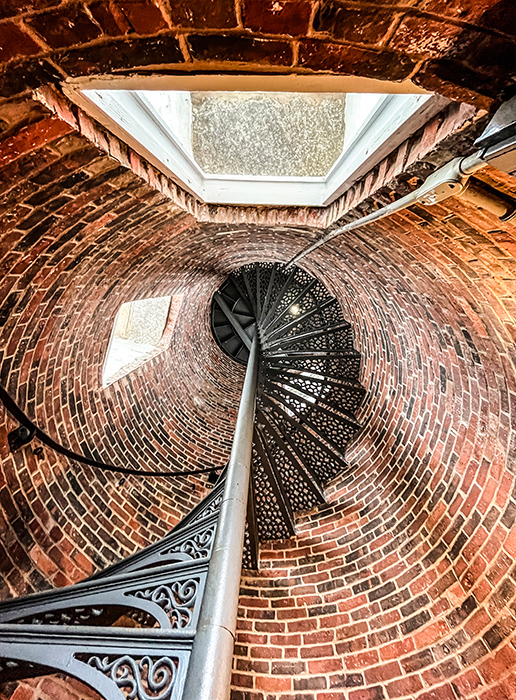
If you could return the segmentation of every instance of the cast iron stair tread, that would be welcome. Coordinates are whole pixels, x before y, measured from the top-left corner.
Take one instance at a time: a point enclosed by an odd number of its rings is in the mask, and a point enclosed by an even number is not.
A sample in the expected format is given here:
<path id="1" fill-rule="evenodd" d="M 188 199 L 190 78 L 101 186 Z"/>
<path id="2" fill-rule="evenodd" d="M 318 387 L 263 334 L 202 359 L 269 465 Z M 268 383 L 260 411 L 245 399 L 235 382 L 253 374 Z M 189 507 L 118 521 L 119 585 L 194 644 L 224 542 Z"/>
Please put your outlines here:
<path id="1" fill-rule="evenodd" d="M 350 325 L 347 321 L 343 321 L 329 327 L 325 325 L 296 335 L 277 338 L 269 342 L 265 340 L 263 345 L 265 350 L 269 350 L 276 347 L 282 349 L 292 344 L 295 344 L 303 341 L 305 342 L 313 339 L 322 337 L 328 339 L 330 339 L 333 333 L 344 330 L 350 330 Z"/>
<path id="2" fill-rule="evenodd" d="M 324 323 L 324 316 L 323 312 L 333 307 L 338 306 L 336 299 L 331 298 L 321 305 L 315 305 L 302 313 L 301 309 L 294 319 L 287 320 L 289 321 L 267 332 L 268 341 L 271 341 L 279 336 L 284 338 L 289 337 L 290 332 L 301 327 L 307 326 L 307 330 L 310 330 L 308 322 L 316 316 L 320 316 L 319 321 Z M 319 323 L 318 325 L 323 325 L 323 323 Z"/>
<path id="3" fill-rule="evenodd" d="M 354 414 L 363 400 L 365 391 L 358 381 L 360 354 L 354 349 L 351 325 L 343 316 L 339 303 L 319 281 L 300 268 L 287 269 L 280 263 L 257 263 L 244 266 L 230 275 L 218 293 L 235 298 L 235 289 L 240 292 L 245 303 L 254 310 L 261 352 L 253 466 L 258 492 L 256 502 L 256 528 L 260 533 L 260 539 L 291 536 L 295 533 L 295 512 L 324 502 L 324 484 L 348 467 L 344 457 L 346 445 L 360 426 Z M 217 324 L 222 323 L 215 297 L 212 309 L 212 328 L 221 348 L 239 362 L 243 357 L 228 347 L 227 336 L 217 336 Z M 274 517 L 279 523 L 274 534 Z"/>
<path id="4" fill-rule="evenodd" d="M 275 314 L 270 320 L 261 322 L 260 324 L 263 332 L 268 334 L 268 335 L 273 333 L 277 326 L 279 326 L 288 312 L 289 308 L 289 304 L 285 304 L 283 309 Z M 316 279 L 312 279 L 309 284 L 302 288 L 297 295 L 290 302 L 290 307 L 299 303 L 306 294 L 308 294 L 313 287 L 319 283 Z"/>
<path id="5" fill-rule="evenodd" d="M 334 396 L 331 390 L 326 394 L 318 393 L 305 386 L 309 382 L 304 383 L 296 381 L 288 384 L 279 377 L 273 377 L 261 384 L 261 390 L 265 393 L 269 392 L 281 400 L 282 395 L 290 399 L 299 399 L 310 403 L 312 407 L 310 411 L 311 414 L 320 410 L 325 413 L 330 414 L 337 420 L 340 419 L 350 425 L 354 426 L 357 430 L 361 427 L 359 422 L 354 418 L 354 412 L 359 406 L 363 398 L 363 394 L 344 393 L 347 404 L 343 405 L 344 400 Z"/>
<path id="6" fill-rule="evenodd" d="M 289 416 L 285 408 L 299 420 L 298 429 L 302 430 L 304 428 L 309 430 L 313 441 L 319 442 L 321 448 L 328 447 L 345 465 L 344 450 L 345 446 L 340 445 L 330 436 L 323 434 L 317 425 L 312 422 L 311 418 L 293 406 L 285 407 L 283 403 L 272 396 L 263 397 L 264 409 L 271 405 L 275 408 L 283 411 L 284 418 L 288 420 Z"/>

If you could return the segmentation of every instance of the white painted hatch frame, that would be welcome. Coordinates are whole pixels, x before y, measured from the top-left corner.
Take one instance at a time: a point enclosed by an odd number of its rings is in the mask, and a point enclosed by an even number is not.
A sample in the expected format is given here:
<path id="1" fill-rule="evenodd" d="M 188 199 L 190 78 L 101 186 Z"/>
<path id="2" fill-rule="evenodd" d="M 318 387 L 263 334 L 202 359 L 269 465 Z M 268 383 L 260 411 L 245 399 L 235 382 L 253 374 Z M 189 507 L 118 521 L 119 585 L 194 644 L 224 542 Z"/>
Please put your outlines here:
<path id="1" fill-rule="evenodd" d="M 184 117 L 176 115 L 177 124 L 167 124 L 142 91 L 164 89 L 163 83 L 147 83 L 143 77 L 137 83 L 131 82 L 100 80 L 64 85 L 65 91 L 71 99 L 181 187 L 205 203 L 236 205 L 301 206 L 328 206 L 360 178 L 446 106 L 450 101 L 441 96 L 415 91 L 408 85 L 407 93 L 381 94 L 373 109 L 368 109 L 366 101 L 371 95 L 358 92 L 347 95 L 347 118 L 360 119 L 361 112 L 366 114 L 363 124 L 352 126 L 355 134 L 325 177 L 279 177 L 230 175 L 217 175 L 204 173 L 192 156 L 191 148 L 179 134 L 185 131 L 185 124 L 179 123 Z M 186 83 L 180 83 L 183 92 Z"/>

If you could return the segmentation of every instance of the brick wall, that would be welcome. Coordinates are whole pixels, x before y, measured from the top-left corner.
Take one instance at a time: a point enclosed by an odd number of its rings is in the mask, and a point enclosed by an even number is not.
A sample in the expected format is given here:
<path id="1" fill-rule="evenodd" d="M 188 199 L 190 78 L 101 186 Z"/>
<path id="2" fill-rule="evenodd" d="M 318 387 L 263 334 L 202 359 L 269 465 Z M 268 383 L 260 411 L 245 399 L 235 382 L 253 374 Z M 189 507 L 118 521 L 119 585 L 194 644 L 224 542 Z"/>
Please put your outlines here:
<path id="1" fill-rule="evenodd" d="M 0 13 L 0 60 L 5 64 L 0 77 L 0 98 L 67 77 L 155 70 L 178 73 L 196 71 L 353 74 L 382 79 L 401 80 L 409 77 L 427 89 L 444 92 L 457 99 L 476 100 L 485 106 L 487 98 L 498 98 L 514 81 L 516 67 L 514 47 L 515 10 L 513 0 L 414 0 L 382 3 L 303 0 L 201 0 L 195 3 L 158 0 L 75 1 L 45 0 L 5 0 Z"/>
<path id="2" fill-rule="evenodd" d="M 327 245 L 305 261 L 308 270 L 324 279 L 351 319 L 364 360 L 361 382 L 369 389 L 361 417 L 366 426 L 349 451 L 350 472 L 329 487 L 329 505 L 299 519 L 299 537 L 264 549 L 261 573 L 244 575 L 234 682 L 235 700 L 360 700 L 367 697 L 509 699 L 514 685 L 515 513 L 512 409 L 514 386 L 514 228 L 451 200 L 444 206 L 413 209 Z M 76 449 L 92 449 L 97 457 L 135 466 L 212 465 L 214 456 L 226 459 L 241 372 L 220 354 L 210 336 L 207 310 L 211 294 L 228 270 L 253 259 L 287 259 L 314 234 L 270 228 L 200 224 L 60 122 L 47 117 L 27 140 L 18 135 L 19 150 L 5 150 L 1 192 L 6 209 L 2 237 L 2 380 L 38 423 Z M 47 451 L 39 460 L 29 448 L 11 458 L 4 435 L 13 423 L 4 413 L 2 448 L 2 507 L 4 596 L 68 583 L 160 536 L 202 493 L 202 483 L 192 480 L 174 485 L 130 477 L 120 486 L 118 478 L 65 462 Z M 101 365 L 115 313 L 122 300 L 188 291 L 171 350 L 104 391 L 100 386 Z M 509 190 L 513 183 L 490 171 L 483 177 Z M 34 685 L 21 685 L 13 691 L 31 697 Z"/>
<path id="3" fill-rule="evenodd" d="M 348 451 L 350 469 L 330 486 L 330 504 L 300 518 L 297 538 L 272 544 L 262 554 L 262 572 L 244 574 L 234 679 L 234 700 L 373 700 L 390 698 L 503 700 L 516 695 L 516 494 L 513 427 L 516 380 L 514 361 L 515 229 L 453 200 L 435 208 L 418 207 L 333 242 L 304 261 L 308 270 L 324 279 L 341 300 L 355 330 L 358 346 L 364 358 L 361 381 L 369 390 L 360 417 L 365 426 Z"/>
<path id="4" fill-rule="evenodd" d="M 162 470 L 203 468 L 225 463 L 235 414 L 233 391 L 242 377 L 209 341 L 209 298 L 224 276 L 224 265 L 217 265 L 215 251 L 227 245 L 228 239 L 219 235 L 205 252 L 202 247 L 211 236 L 200 230 L 193 219 L 59 121 L 48 117 L 19 131 L 1 150 L 0 193 L 2 213 L 0 244 L 0 382 L 41 427 L 70 448 L 121 466 Z M 169 480 L 102 474 L 69 462 L 48 451 L 36 458 L 31 447 L 10 455 L 5 434 L 15 425 L 2 408 L 0 448 L 2 460 L 0 488 L 2 543 L 0 562 L 3 596 L 76 581 L 101 566 L 164 534 L 202 494 L 201 479 L 180 479 L 177 487 Z M 188 289 L 171 341 L 175 353 L 165 352 L 106 389 L 101 386 L 102 367 L 116 313 L 123 301 L 178 293 Z M 223 394 L 213 380 L 214 371 L 219 381 L 231 384 L 231 393 Z"/>
<path id="5" fill-rule="evenodd" d="M 250 260 L 287 259 L 315 234 L 308 230 L 233 224 L 237 213 L 226 210 L 227 223 L 201 223 L 158 188 L 135 160 L 127 170 L 70 125 L 27 97 L 29 90 L 64 76 L 160 67 L 166 50 L 169 69 L 183 71 L 327 71 L 399 79 L 409 75 L 423 85 L 488 107 L 514 80 L 513 3 L 471 2 L 390 4 L 282 2 L 273 4 L 109 2 L 22 2 L 10 0 L 2 4 L 0 58 L 6 62 L 0 79 L 2 140 L 0 144 L 0 380 L 40 426 L 67 445 L 123 466 L 169 468 L 208 466 L 227 458 L 242 372 L 218 351 L 210 336 L 207 313 L 211 295 L 228 271 Z M 328 506 L 299 518 L 299 537 L 271 545 L 262 554 L 262 572 L 244 575 L 234 676 L 234 700 L 376 700 L 387 698 L 512 700 L 516 695 L 516 616 L 514 446 L 515 229 L 451 199 L 444 207 L 415 208 L 329 244 L 305 261 L 307 269 L 326 281 L 352 322 L 364 361 L 361 381 L 369 390 L 361 415 L 365 427 L 349 451 L 350 472 L 330 485 Z M 204 494 L 203 479 L 157 480 L 97 473 L 46 451 L 38 458 L 30 447 L 10 456 L 5 435 L 15 424 L 3 410 L 0 414 L 0 569 L 2 598 L 73 582 L 162 535 Z M 126 300 L 187 292 L 170 350 L 105 390 L 100 386 L 101 368 L 116 310 Z M 464 131 L 393 182 L 383 172 L 378 203 L 407 192 L 434 162 L 467 149 L 479 124 L 456 123 Z M 85 689 L 54 677 L 2 689 L 6 698 L 89 697 Z M 481 177 L 510 193 L 515 185 L 492 170 Z M 336 216 L 376 189 L 358 188 Z"/>

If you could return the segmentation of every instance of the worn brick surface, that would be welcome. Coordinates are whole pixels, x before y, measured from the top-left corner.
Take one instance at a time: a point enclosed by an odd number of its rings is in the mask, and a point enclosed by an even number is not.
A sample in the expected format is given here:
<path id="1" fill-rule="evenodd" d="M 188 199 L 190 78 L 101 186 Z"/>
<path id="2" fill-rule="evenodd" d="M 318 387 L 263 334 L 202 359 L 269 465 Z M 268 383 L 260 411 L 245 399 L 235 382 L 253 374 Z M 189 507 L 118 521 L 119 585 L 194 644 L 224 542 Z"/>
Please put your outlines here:
<path id="1" fill-rule="evenodd" d="M 207 319 L 211 294 L 229 270 L 251 260 L 288 259 L 315 235 L 312 227 L 338 219 L 358 206 L 365 212 L 407 192 L 438 163 L 469 148 L 483 121 L 470 107 L 454 105 L 397 150 L 325 212 L 200 206 L 64 101 L 54 115 L 27 98 L 27 90 L 74 75 L 164 67 L 168 70 L 329 71 L 400 80 L 407 77 L 449 96 L 487 106 L 515 81 L 513 2 L 455 0 L 396 3 L 292 2 L 73 2 L 9 0 L 0 7 L 0 33 L 5 63 L 0 79 L 0 343 L 0 380 L 38 424 L 69 447 L 126 467 L 176 469 L 223 464 L 227 459 L 242 373 L 214 347 Z M 298 537 L 264 547 L 261 571 L 243 573 L 233 684 L 233 700 L 512 700 L 516 694 L 516 529 L 515 446 L 516 228 L 453 199 L 436 207 L 416 207 L 326 245 L 303 263 L 337 296 L 354 328 L 363 363 L 361 381 L 368 390 L 360 415 L 365 427 L 348 450 L 349 468 L 327 488 L 328 505 L 297 517 Z M 6 434 L 15 424 L 5 411 L 0 414 L 0 574 L 2 598 L 74 582 L 163 535 L 204 494 L 204 479 L 158 480 L 98 473 L 46 451 L 38 458 L 29 446 L 12 457 L 7 450 Z M 101 369 L 117 308 L 127 300 L 184 292 L 185 297 L 169 349 L 106 389 L 100 386 Z M 94 695 L 75 681 L 54 676 L 2 687 L 2 700 L 90 699 Z M 480 176 L 487 183 L 513 195 L 515 182 L 490 169 Z"/>
<path id="2" fill-rule="evenodd" d="M 0 9 L 0 98 L 13 96 L 26 88 L 60 80 L 64 77 L 135 70 L 148 65 L 165 72 L 189 72 L 194 68 L 217 71 L 234 70 L 235 61 L 243 72 L 263 71 L 263 66 L 274 66 L 275 72 L 326 72 L 400 80 L 407 76 L 429 89 L 485 106 L 506 93 L 516 79 L 515 50 L 515 8 L 513 0 L 434 0 L 374 3 L 364 0 L 349 2 L 338 0 L 213 0 L 166 2 L 162 0 L 79 0 L 71 2 L 52 0 L 5 0 Z M 359 54 L 367 64 L 367 70 L 360 65 Z M 18 79 L 21 71 L 26 81 Z"/>
<path id="3" fill-rule="evenodd" d="M 62 674 L 55 674 L 50 676 L 29 680 L 18 684 L 10 683 L 3 686 L 3 692 L 0 688 L 0 700 L 54 700 L 58 697 L 62 700 L 100 700 L 100 696 L 84 684 L 70 677 L 66 677 Z"/>

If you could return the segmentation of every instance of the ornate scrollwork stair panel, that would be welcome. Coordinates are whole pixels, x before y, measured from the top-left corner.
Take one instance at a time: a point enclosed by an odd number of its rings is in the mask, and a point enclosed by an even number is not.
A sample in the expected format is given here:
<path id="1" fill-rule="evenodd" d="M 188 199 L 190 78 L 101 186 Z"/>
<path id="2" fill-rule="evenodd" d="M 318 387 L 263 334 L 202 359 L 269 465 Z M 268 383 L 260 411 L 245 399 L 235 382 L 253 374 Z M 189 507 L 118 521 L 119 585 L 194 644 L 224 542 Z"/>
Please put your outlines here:
<path id="1" fill-rule="evenodd" d="M 0 627 L 0 672 L 5 680 L 41 675 L 42 671 L 52 672 L 59 671 L 75 677 L 88 685 L 106 700 L 180 700 L 192 644 L 192 635 L 173 639 L 149 634 L 135 634 L 135 630 L 119 631 L 115 629 L 89 628 L 80 634 L 72 633 L 66 628 L 27 625 L 21 629 L 13 624 Z"/>
<path id="2" fill-rule="evenodd" d="M 224 484 L 222 482 L 191 512 L 186 520 L 160 541 L 95 576 L 75 585 L 4 602 L 0 606 L 0 677 L 2 682 L 60 671 L 73 676 L 87 684 L 107 700 L 180 700 L 192 644 L 200 612 Z M 123 627 L 116 626 L 124 615 Z"/>
<path id="3" fill-rule="evenodd" d="M 167 566 L 130 574 L 114 576 L 102 581 L 87 581 L 62 589 L 57 589 L 4 603 L 0 608 L 0 623 L 16 622 L 20 624 L 90 625 L 111 624 L 126 610 L 136 609 L 146 613 L 163 629 L 176 629 L 195 628 L 201 603 L 209 560 L 203 560 L 196 564 Z M 110 611 L 113 619 L 106 623 L 105 614 Z"/>

